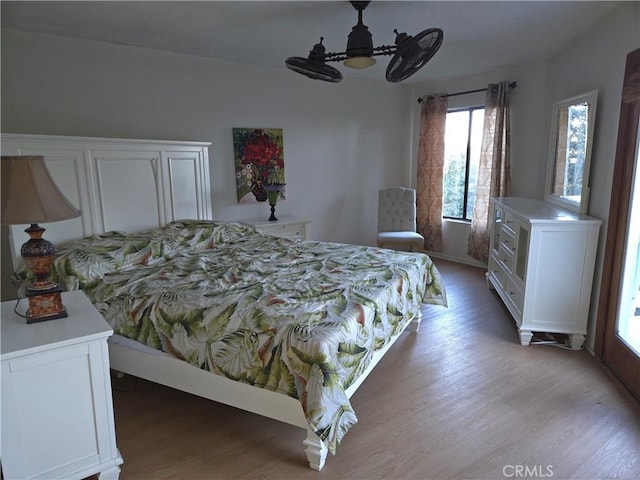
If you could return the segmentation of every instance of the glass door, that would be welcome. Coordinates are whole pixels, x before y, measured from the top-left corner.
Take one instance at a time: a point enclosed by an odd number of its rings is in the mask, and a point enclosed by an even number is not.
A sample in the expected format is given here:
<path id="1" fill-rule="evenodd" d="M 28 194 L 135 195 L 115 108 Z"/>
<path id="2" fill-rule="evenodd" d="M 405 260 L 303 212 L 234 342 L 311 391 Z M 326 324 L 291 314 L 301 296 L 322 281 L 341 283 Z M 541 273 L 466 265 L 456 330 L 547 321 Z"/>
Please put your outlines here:
<path id="1" fill-rule="evenodd" d="M 619 304 L 620 304 L 617 321 L 617 334 L 636 354 L 640 356 L 640 177 L 638 156 L 640 152 L 640 129 L 636 136 L 636 150 L 635 164 L 629 210 L 629 218 L 627 222 L 628 229 L 625 248 L 622 272 L 622 285 Z"/>

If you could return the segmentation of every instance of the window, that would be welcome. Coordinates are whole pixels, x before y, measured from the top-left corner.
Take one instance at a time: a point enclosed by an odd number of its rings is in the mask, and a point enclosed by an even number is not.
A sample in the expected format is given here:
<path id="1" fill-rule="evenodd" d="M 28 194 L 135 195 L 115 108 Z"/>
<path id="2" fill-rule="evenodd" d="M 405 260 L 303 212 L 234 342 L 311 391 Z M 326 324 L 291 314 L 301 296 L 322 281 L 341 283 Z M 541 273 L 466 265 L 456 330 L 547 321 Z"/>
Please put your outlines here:
<path id="1" fill-rule="evenodd" d="M 484 107 L 471 107 L 469 108 L 449 110 L 446 118 L 445 141 L 445 151 L 443 184 L 443 218 L 471 221 L 474 205 L 483 128 L 484 112 Z"/>

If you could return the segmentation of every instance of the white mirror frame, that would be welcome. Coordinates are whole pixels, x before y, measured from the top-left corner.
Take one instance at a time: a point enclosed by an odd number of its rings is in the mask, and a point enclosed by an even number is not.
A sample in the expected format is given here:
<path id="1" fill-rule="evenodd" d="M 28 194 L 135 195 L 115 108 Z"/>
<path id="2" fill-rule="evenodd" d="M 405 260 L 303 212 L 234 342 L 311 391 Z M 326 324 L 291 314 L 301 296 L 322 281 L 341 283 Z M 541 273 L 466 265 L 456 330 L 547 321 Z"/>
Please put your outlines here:
<path id="1" fill-rule="evenodd" d="M 556 102 L 553 106 L 551 127 L 545 196 L 546 201 L 562 207 L 576 213 L 583 214 L 587 213 L 589 198 L 589 179 L 592 147 L 597 101 L 597 90 L 589 92 Z M 579 198 L 555 194 L 554 189 L 558 141 L 560 112 L 570 106 L 584 103 L 588 104 L 588 113 L 586 141 L 581 190 Z"/>

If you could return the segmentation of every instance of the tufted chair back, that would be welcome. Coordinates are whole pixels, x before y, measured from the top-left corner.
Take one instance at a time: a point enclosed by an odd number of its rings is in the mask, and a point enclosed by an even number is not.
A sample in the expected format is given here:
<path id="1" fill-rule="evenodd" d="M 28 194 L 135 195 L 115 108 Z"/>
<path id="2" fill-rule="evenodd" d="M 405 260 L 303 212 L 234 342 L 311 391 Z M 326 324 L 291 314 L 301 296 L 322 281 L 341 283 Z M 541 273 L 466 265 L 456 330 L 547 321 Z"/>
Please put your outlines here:
<path id="1" fill-rule="evenodd" d="M 399 187 L 394 187 L 390 188 L 379 190 L 378 207 L 378 232 L 393 231 L 416 231 L 416 193 L 414 189 Z"/>

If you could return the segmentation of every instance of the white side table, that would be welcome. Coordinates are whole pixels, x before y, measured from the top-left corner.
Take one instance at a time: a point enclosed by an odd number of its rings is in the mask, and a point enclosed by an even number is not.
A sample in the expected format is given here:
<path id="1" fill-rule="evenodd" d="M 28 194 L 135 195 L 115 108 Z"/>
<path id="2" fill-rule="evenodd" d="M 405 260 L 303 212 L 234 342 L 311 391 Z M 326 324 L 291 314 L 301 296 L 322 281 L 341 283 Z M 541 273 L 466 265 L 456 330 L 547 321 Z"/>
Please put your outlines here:
<path id="1" fill-rule="evenodd" d="M 265 218 L 259 219 L 240 220 L 240 222 L 255 227 L 258 232 L 267 235 L 271 235 L 285 238 L 307 240 L 310 238 L 310 221 L 299 217 L 284 215 L 278 217 L 278 221 L 269 221 Z"/>
<path id="2" fill-rule="evenodd" d="M 123 461 L 116 444 L 107 341 L 114 331 L 81 291 L 62 293 L 62 299 L 69 317 L 26 325 L 26 320 L 14 313 L 15 300 L 1 303 L 0 331 L 2 339 L 0 352 L 1 368 L 1 418 L 0 455 L 4 479 L 81 479 L 98 473 L 101 480 L 118 478 Z M 22 300 L 18 311 L 26 310 L 26 302 Z"/>

